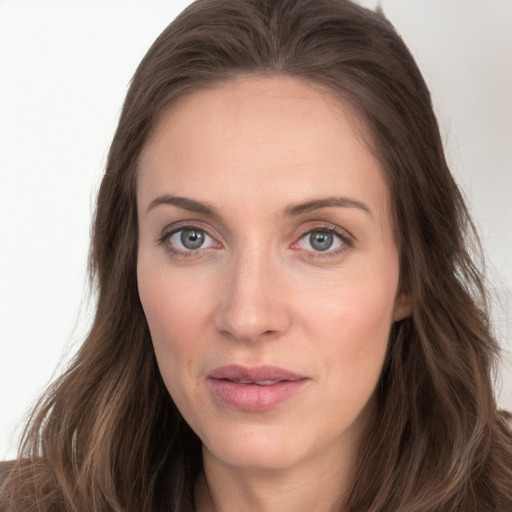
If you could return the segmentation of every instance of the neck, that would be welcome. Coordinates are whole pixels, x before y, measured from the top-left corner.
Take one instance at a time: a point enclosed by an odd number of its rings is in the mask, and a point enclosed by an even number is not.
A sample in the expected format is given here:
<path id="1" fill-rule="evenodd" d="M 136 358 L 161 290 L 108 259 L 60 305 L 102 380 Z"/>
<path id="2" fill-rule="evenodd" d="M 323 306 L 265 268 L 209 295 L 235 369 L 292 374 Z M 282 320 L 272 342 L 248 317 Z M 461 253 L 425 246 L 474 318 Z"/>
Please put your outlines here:
<path id="1" fill-rule="evenodd" d="M 196 482 L 196 512 L 238 512 L 242 510 L 250 510 L 254 512 L 342 512 L 344 499 L 350 482 L 353 454 L 348 454 L 344 457 L 333 457 L 332 451 L 323 455 L 322 460 L 305 461 L 298 467 L 281 469 L 239 468 L 220 463 L 207 449 L 203 448 L 204 471 Z"/>

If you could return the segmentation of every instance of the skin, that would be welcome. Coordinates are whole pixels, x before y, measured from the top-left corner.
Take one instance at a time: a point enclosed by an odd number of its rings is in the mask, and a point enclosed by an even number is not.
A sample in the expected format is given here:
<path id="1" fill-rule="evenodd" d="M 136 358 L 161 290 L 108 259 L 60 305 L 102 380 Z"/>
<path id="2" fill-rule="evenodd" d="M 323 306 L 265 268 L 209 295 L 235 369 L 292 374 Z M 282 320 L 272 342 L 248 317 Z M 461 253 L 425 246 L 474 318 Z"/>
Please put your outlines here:
<path id="1" fill-rule="evenodd" d="M 349 120 L 349 108 L 295 78 L 245 76 L 206 90 L 196 91 L 178 100 L 161 117 L 141 155 L 137 188 L 139 225 L 138 286 L 162 377 L 181 413 L 203 442 L 204 470 L 196 485 L 197 511 L 328 511 L 341 502 L 351 476 L 358 439 L 373 404 L 374 392 L 382 370 L 392 324 L 406 313 L 405 299 L 398 297 L 399 257 L 388 212 L 388 194 L 381 167 Z M 261 411 L 240 410 L 219 399 L 210 388 L 207 377 L 213 369 L 230 364 L 279 366 L 308 378 L 298 392 L 274 407 Z M 327 206 L 290 214 L 290 206 L 333 196 L 358 202 Z M 198 250 L 189 250 L 180 241 L 182 227 L 192 226 L 209 236 Z M 162 195 L 185 197 L 209 205 L 214 212 L 192 211 L 180 205 L 162 203 Z M 328 235 L 334 230 L 332 247 L 321 252 L 311 243 L 311 230 Z"/>

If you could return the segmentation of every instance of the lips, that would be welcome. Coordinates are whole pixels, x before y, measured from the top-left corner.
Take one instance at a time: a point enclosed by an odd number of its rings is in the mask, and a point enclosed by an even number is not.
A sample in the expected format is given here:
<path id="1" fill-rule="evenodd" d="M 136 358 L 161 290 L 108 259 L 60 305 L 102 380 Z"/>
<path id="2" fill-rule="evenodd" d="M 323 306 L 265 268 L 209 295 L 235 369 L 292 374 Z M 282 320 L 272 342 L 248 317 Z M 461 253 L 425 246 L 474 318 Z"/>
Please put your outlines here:
<path id="1" fill-rule="evenodd" d="M 272 385 L 282 381 L 278 380 L 258 380 L 260 381 L 244 380 L 235 379 L 230 381 L 235 382 L 241 384 L 254 384 L 262 386 Z"/>
<path id="2" fill-rule="evenodd" d="M 304 376 L 276 366 L 269 366 L 247 367 L 236 365 L 230 365 L 215 369 L 208 375 L 208 383 L 215 396 L 228 405 L 237 409 L 249 411 L 262 411 L 275 407 L 297 393 L 306 383 L 309 379 Z"/>

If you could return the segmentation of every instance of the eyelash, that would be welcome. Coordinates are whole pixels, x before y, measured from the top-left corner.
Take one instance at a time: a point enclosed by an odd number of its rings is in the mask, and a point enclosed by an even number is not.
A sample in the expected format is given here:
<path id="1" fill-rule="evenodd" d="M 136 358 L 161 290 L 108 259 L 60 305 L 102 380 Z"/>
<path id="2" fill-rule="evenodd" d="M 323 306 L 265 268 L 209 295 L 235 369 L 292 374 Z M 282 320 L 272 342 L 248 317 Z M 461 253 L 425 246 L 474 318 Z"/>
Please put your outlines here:
<path id="1" fill-rule="evenodd" d="M 187 258 L 197 256 L 203 253 L 208 249 L 201 248 L 194 250 L 181 250 L 174 247 L 169 243 L 165 243 L 170 240 L 172 236 L 184 230 L 194 230 L 204 232 L 209 237 L 218 243 L 215 237 L 211 235 L 205 227 L 199 224 L 191 225 L 193 224 L 183 224 L 185 225 L 173 226 L 172 230 L 169 227 L 165 228 L 161 236 L 155 241 L 159 245 L 164 245 L 165 249 L 171 256 L 176 257 Z"/>
<path id="2" fill-rule="evenodd" d="M 304 251 L 305 256 L 311 259 L 317 260 L 327 258 L 334 258 L 346 252 L 354 247 L 355 239 L 352 235 L 345 231 L 330 225 L 315 225 L 315 226 L 303 233 L 297 240 L 294 245 L 312 233 L 323 233 L 327 232 L 336 236 L 341 240 L 341 245 L 337 248 L 333 250 L 319 251 L 308 250 Z"/>
<path id="3" fill-rule="evenodd" d="M 323 233 L 327 232 L 334 235 L 340 239 L 341 244 L 337 249 L 323 251 L 303 250 L 304 255 L 309 258 L 317 260 L 327 258 L 336 257 L 349 250 L 354 246 L 355 239 L 350 233 L 330 225 L 316 225 L 301 234 L 293 244 L 292 247 L 309 235 L 316 232 Z M 164 245 L 166 250 L 171 256 L 176 257 L 188 258 L 200 255 L 210 248 L 201 248 L 194 250 L 184 250 L 177 249 L 168 243 L 172 236 L 184 230 L 195 230 L 204 232 L 209 237 L 218 243 L 215 237 L 203 226 L 199 224 L 192 225 L 190 224 L 175 226 L 171 229 L 169 227 L 165 229 L 160 237 L 155 241 L 159 245 Z M 298 248 L 294 250 L 302 250 Z"/>

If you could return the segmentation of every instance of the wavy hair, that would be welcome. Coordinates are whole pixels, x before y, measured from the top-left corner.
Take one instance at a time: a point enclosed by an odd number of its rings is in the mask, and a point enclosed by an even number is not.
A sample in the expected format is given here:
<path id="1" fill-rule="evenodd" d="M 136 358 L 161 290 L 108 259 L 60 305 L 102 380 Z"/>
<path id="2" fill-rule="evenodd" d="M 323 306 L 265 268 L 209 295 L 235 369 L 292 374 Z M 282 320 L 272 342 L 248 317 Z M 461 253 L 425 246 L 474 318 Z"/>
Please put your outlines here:
<path id="1" fill-rule="evenodd" d="M 482 276 L 470 255 L 478 244 L 463 198 L 447 166 L 429 91 L 409 51 L 385 17 L 344 0 L 197 0 L 172 22 L 152 45 L 133 77 L 111 147 L 96 206 L 90 265 L 98 296 L 96 315 L 89 334 L 67 371 L 50 386 L 35 410 L 24 433 L 18 459 L 3 466 L 0 505 L 2 511 L 109 511 L 122 512 L 193 511 L 193 483 L 201 467 L 201 443 L 179 414 L 160 377 L 148 329 L 137 292 L 136 265 L 138 236 L 135 187 L 139 155 L 156 121 L 168 105 L 185 94 L 247 73 L 268 76 L 286 75 L 310 83 L 350 104 L 370 135 L 367 143 L 382 164 L 391 199 L 392 218 L 401 260 L 401 290 L 409 296 L 412 314 L 393 326 L 385 366 L 379 383 L 375 410 L 361 438 L 355 475 L 344 509 L 350 512 L 488 512 L 512 510 L 512 437 L 504 419 L 496 409 L 491 372 L 499 349 L 490 329 Z"/>

